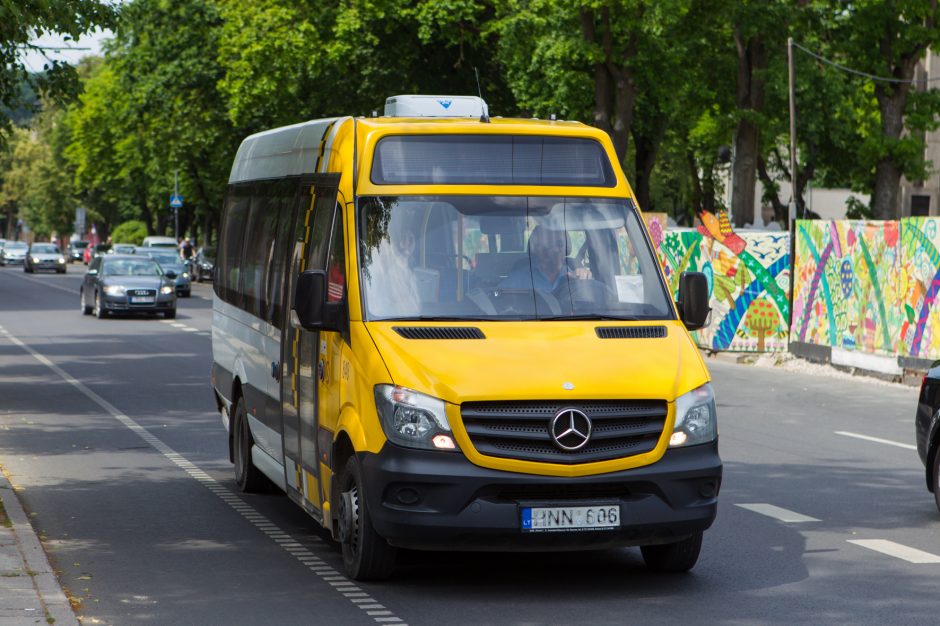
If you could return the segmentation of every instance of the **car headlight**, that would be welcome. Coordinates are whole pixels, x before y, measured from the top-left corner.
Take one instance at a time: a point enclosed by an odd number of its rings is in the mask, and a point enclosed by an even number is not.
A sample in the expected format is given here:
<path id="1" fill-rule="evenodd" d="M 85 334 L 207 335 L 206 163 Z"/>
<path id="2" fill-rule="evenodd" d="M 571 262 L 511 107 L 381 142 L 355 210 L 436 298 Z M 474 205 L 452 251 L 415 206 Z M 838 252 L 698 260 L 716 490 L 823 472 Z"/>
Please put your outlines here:
<path id="1" fill-rule="evenodd" d="M 375 390 L 376 407 L 386 436 L 391 442 L 403 446 L 423 449 L 456 451 L 457 447 L 452 437 L 443 401 L 402 387 L 387 385 L 376 385 Z"/>
<path id="2" fill-rule="evenodd" d="M 32 257 L 32 262 L 35 263 L 39 263 L 40 261 L 41 260 L 37 257 Z"/>
<path id="3" fill-rule="evenodd" d="M 59 257 L 57 260 L 58 263 L 60 264 L 64 264 L 65 262 L 65 258 L 63 257 Z"/>
<path id="4" fill-rule="evenodd" d="M 187 279 L 189 279 L 190 278 L 190 274 L 187 272 L 183 272 L 182 274 L 182 278 Z"/>
<path id="5" fill-rule="evenodd" d="M 164 295 L 168 295 L 173 293 L 174 291 L 174 287 L 170 286 L 166 285 L 168 286 L 162 286 L 160 289 L 160 293 Z"/>
<path id="6" fill-rule="evenodd" d="M 670 447 L 689 446 L 713 442 L 718 436 L 717 417 L 714 396 L 710 383 L 707 383 L 679 397 L 676 401 L 676 417 L 674 430 L 670 439 Z"/>
<path id="7" fill-rule="evenodd" d="M 120 296 L 125 295 L 126 291 L 124 286 L 114 285 L 108 285 L 104 286 L 103 290 L 107 295 L 114 296 Z"/>

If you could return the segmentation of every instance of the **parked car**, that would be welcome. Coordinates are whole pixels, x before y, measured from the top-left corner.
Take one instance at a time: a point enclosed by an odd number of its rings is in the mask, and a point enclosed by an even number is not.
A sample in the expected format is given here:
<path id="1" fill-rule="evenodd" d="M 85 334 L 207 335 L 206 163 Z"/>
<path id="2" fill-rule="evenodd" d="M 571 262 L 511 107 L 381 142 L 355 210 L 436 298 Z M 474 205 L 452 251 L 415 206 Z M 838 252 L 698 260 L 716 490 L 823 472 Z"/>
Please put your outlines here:
<path id="1" fill-rule="evenodd" d="M 173 271 L 175 278 L 176 292 L 178 296 L 187 297 L 191 297 L 191 275 L 178 255 L 175 250 L 158 247 L 138 247 L 135 254 L 149 256 L 158 262 L 165 271 Z"/>
<path id="2" fill-rule="evenodd" d="M 216 252 L 216 248 L 200 248 L 192 261 L 192 271 L 194 279 L 198 282 L 202 282 L 205 280 L 214 280 Z"/>
<path id="3" fill-rule="evenodd" d="M 136 246 L 134 244 L 120 243 L 114 243 L 108 251 L 108 254 L 134 254 L 136 250 Z"/>
<path id="4" fill-rule="evenodd" d="M 176 317 L 175 273 L 165 272 L 156 261 L 145 256 L 133 255 L 105 255 L 93 259 L 84 278 L 80 293 L 81 310 L 84 315 L 93 314 L 100 319 L 107 317 L 109 313 L 162 313 L 168 320 Z"/>
<path id="5" fill-rule="evenodd" d="M 69 263 L 76 261 L 83 261 L 83 255 L 85 248 L 89 245 L 89 241 L 78 240 L 69 242 L 67 249 L 67 259 Z"/>
<path id="6" fill-rule="evenodd" d="M 14 241 L 12 242 L 8 241 L 0 251 L 0 265 L 6 266 L 9 265 L 20 265 L 24 264 L 28 246 L 25 242 Z"/>
<path id="7" fill-rule="evenodd" d="M 940 511 L 940 361 L 935 361 L 923 378 L 915 418 L 915 429 L 917 450 L 920 457 L 925 466 L 927 489 L 933 493 L 936 506 Z"/>
<path id="8" fill-rule="evenodd" d="M 28 249 L 24 262 L 24 272 L 32 273 L 38 270 L 51 270 L 57 273 L 66 273 L 66 258 L 55 244 L 51 243 L 33 243 Z"/>

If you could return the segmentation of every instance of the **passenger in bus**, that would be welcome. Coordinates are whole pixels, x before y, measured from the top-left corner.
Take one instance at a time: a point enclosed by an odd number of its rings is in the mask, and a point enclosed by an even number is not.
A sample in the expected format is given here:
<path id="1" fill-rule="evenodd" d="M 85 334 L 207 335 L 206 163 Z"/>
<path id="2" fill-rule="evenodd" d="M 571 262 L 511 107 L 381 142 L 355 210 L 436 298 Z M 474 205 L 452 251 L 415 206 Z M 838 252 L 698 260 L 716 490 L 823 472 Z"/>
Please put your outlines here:
<path id="1" fill-rule="evenodd" d="M 590 269 L 577 266 L 575 261 L 567 256 L 570 246 L 570 239 L 564 230 L 552 230 L 542 225 L 538 225 L 532 230 L 528 243 L 528 258 L 520 261 L 512 269 L 510 273 L 498 286 L 503 289 L 535 289 L 545 292 L 551 292 L 570 279 L 591 279 Z"/>

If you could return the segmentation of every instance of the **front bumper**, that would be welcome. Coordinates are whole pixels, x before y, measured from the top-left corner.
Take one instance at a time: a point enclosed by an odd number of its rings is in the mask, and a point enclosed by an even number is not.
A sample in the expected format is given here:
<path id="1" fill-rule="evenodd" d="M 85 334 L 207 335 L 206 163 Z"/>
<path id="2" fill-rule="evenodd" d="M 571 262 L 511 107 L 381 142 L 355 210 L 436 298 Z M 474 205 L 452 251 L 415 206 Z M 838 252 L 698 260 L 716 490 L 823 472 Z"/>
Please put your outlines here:
<path id="1" fill-rule="evenodd" d="M 120 313 L 138 313 L 159 312 L 176 309 L 176 300 L 174 295 L 158 295 L 153 303 L 141 304 L 138 303 L 130 304 L 128 296 L 118 296 L 104 295 L 102 301 L 104 309 L 109 312 Z"/>
<path id="2" fill-rule="evenodd" d="M 670 543 L 707 529 L 715 518 L 722 471 L 716 443 L 668 450 L 660 461 L 649 466 L 588 477 L 571 478 L 529 475 L 481 468 L 470 463 L 462 454 L 404 449 L 387 443 L 379 454 L 361 454 L 365 494 L 375 530 L 394 546 L 415 549 L 524 551 L 592 549 Z M 615 530 L 597 531 L 526 533 L 521 531 L 521 509 L 525 506 L 579 506 L 609 503 L 620 505 L 621 527 Z"/>
<path id="3" fill-rule="evenodd" d="M 56 260 L 42 260 L 38 262 L 34 261 L 29 262 L 31 269 L 38 270 L 44 270 L 65 271 L 66 263 L 60 263 Z"/>

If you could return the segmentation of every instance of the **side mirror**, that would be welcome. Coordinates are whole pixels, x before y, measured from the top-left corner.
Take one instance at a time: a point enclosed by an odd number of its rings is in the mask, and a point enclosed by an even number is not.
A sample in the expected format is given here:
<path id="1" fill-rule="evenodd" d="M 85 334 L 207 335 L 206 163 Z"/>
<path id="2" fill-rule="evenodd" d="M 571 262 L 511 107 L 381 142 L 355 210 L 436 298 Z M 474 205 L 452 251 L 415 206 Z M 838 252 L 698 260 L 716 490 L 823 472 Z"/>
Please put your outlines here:
<path id="1" fill-rule="evenodd" d="M 707 325 L 710 312 L 707 279 L 704 273 L 698 272 L 683 272 L 680 277 L 677 306 L 680 318 L 688 330 L 697 330 Z"/>
<path id="2" fill-rule="evenodd" d="M 165 277 L 171 280 L 176 280 L 177 276 L 176 272 L 172 270 L 169 270 L 164 273 Z"/>
<path id="3" fill-rule="evenodd" d="M 301 327 L 307 330 L 328 330 L 345 332 L 345 302 L 335 303 L 327 303 L 326 298 L 326 272 L 322 270 L 308 270 L 299 275 L 295 289 L 292 309 Z"/>

